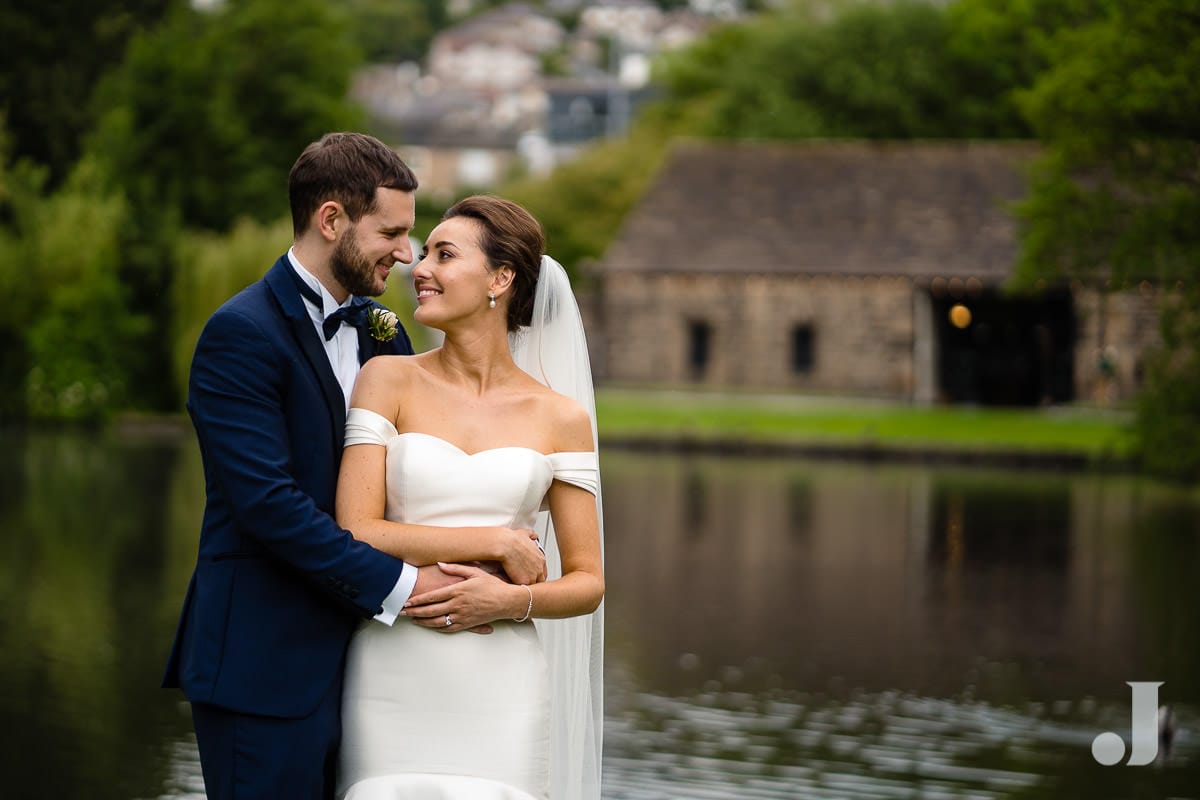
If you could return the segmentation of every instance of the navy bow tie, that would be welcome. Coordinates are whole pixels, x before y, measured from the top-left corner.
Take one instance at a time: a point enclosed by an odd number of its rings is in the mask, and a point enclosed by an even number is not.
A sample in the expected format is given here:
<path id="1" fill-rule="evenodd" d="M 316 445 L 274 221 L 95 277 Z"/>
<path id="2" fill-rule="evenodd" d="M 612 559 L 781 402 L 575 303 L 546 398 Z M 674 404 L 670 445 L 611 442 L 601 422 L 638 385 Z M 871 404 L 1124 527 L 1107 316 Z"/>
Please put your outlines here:
<path id="1" fill-rule="evenodd" d="M 323 320 L 322 327 L 325 341 L 332 339 L 339 329 L 342 323 L 345 322 L 361 330 L 367 325 L 366 311 L 370 305 L 370 301 L 363 298 L 356 298 L 350 305 L 339 308 Z M 323 310 L 323 303 L 320 295 L 296 275 L 296 283 L 301 295 L 319 310 Z"/>
<path id="2" fill-rule="evenodd" d="M 330 340 L 337 333 L 343 321 L 361 330 L 367 323 L 366 312 L 370 302 L 357 300 L 348 306 L 340 307 L 324 319 L 322 326 L 325 340 Z"/>

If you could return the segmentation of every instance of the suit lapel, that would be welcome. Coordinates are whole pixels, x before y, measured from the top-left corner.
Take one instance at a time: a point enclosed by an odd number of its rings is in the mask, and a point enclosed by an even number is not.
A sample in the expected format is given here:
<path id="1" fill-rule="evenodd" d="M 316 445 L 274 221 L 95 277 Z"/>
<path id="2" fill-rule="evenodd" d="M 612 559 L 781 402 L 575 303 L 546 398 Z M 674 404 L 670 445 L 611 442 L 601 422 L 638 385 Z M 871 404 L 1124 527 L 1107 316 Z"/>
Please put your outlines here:
<path id="1" fill-rule="evenodd" d="M 358 358 L 360 367 L 376 354 L 376 346 L 377 342 L 370 334 L 368 325 L 364 324 L 356 329 L 358 340 Z M 364 316 L 370 313 L 370 309 L 373 304 L 362 298 L 362 304 L 367 306 L 367 310 L 363 311 Z"/>
<path id="2" fill-rule="evenodd" d="M 276 297 L 300 348 L 317 378 L 330 415 L 335 452 L 340 454 L 345 422 L 345 399 L 341 388 L 333 372 L 326 353 L 295 283 L 299 278 L 292 268 L 285 253 L 276 263 L 267 274 L 264 279 Z"/>
<path id="3" fill-rule="evenodd" d="M 409 336 L 403 325 L 397 320 L 397 335 L 389 341 L 380 341 L 370 336 L 369 325 L 358 328 L 359 356 L 360 367 L 371 358 L 378 355 L 414 355 L 414 350 Z M 368 305 L 367 314 L 373 309 L 388 309 L 376 301 L 364 299 L 362 300 Z"/>

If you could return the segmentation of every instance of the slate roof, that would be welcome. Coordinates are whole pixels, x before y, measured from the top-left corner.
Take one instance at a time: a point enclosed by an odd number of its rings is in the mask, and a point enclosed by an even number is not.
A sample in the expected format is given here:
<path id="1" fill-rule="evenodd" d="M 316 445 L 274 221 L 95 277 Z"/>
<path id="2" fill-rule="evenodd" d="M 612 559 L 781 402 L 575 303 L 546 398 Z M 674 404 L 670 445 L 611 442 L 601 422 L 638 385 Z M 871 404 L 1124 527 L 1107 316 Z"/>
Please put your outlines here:
<path id="1" fill-rule="evenodd" d="M 1017 255 L 1017 228 L 1008 206 L 1026 193 L 1026 166 L 1039 150 L 1032 142 L 879 142 L 826 140 L 797 143 L 732 143 L 686 142 L 676 145 L 638 205 L 630 213 L 599 266 L 605 273 L 650 272 L 834 274 L 863 276 L 904 275 L 911 278 L 976 277 L 991 285 L 1007 279 Z"/>

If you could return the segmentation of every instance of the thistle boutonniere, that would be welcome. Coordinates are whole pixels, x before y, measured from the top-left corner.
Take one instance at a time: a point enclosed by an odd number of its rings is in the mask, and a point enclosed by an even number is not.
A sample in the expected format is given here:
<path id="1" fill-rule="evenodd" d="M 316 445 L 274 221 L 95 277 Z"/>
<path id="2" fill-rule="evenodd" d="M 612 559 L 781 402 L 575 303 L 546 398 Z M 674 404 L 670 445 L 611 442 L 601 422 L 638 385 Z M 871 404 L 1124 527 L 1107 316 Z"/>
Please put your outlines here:
<path id="1" fill-rule="evenodd" d="M 368 313 L 368 330 L 371 337 L 380 342 L 389 342 L 398 335 L 398 318 L 394 313 L 387 309 L 375 307 L 370 309 Z"/>

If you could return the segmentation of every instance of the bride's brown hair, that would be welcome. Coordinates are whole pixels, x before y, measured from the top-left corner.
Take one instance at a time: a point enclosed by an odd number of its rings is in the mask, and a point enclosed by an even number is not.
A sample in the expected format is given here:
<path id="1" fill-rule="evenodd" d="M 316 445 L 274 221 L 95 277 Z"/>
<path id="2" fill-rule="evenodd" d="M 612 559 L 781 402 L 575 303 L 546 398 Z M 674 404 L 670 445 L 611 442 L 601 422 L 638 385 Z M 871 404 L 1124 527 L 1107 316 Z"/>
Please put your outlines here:
<path id="1" fill-rule="evenodd" d="M 457 217 L 471 218 L 481 223 L 480 247 L 488 261 L 488 267 L 494 271 L 507 265 L 514 273 L 513 282 L 509 294 L 507 329 L 511 332 L 531 323 L 535 292 L 545 245 L 545 235 L 539 222 L 521 206 L 506 199 L 484 195 L 477 195 L 462 199 L 449 208 L 442 217 L 443 221 Z"/>

